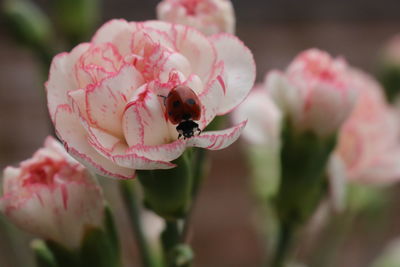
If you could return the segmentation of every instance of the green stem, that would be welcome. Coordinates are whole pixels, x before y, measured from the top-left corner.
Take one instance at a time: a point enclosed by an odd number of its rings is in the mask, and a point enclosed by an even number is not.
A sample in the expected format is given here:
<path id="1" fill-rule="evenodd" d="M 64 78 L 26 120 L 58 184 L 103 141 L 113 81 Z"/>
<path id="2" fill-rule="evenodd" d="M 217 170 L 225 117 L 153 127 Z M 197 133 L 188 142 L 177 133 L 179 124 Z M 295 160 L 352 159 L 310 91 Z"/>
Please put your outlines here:
<path id="1" fill-rule="evenodd" d="M 162 240 L 163 250 L 168 253 L 170 250 L 180 243 L 180 239 L 181 233 L 179 225 L 177 220 L 171 221 L 166 220 L 166 225 L 165 229 L 162 234 Z"/>
<path id="2" fill-rule="evenodd" d="M 294 234 L 294 229 L 293 225 L 285 223 L 282 223 L 281 227 L 280 227 L 277 246 L 275 253 L 275 254 L 270 265 L 268 266 L 275 267 L 282 267 L 286 265 L 288 257 L 289 257 L 291 246 Z"/>
<path id="3" fill-rule="evenodd" d="M 176 220 L 170 221 L 166 220 L 166 227 L 161 236 L 164 253 L 165 262 L 167 267 L 189 267 L 192 265 L 193 257 L 193 253 L 189 245 L 183 243 L 182 239 L 183 235 L 183 232 L 181 228 L 180 221 Z"/>
<path id="4" fill-rule="evenodd" d="M 134 190 L 134 184 L 131 180 L 120 181 L 120 188 L 125 205 L 132 224 L 132 226 L 137 242 L 138 247 L 140 252 L 142 264 L 145 267 L 150 267 L 154 266 L 150 249 L 145 237 L 143 230 L 142 224 L 140 218 L 140 212 Z"/>

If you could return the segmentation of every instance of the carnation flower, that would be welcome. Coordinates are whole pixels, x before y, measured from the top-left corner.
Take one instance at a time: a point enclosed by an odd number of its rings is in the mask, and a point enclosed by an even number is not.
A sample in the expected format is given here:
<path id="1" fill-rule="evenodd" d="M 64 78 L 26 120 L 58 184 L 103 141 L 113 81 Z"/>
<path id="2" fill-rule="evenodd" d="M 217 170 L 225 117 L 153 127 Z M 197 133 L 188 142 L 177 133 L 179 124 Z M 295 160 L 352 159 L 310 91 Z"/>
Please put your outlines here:
<path id="1" fill-rule="evenodd" d="M 311 131 L 320 136 L 327 136 L 335 134 L 351 112 L 356 98 L 356 90 L 353 86 L 349 77 L 349 68 L 346 62 L 340 58 L 334 59 L 328 53 L 315 49 L 310 49 L 299 54 L 288 67 L 285 72 L 272 71 L 266 76 L 265 86 L 271 93 L 272 97 L 284 112 L 297 131 Z"/>
<path id="2" fill-rule="evenodd" d="M 49 79 L 46 84 L 49 111 L 57 133 L 69 153 L 89 168 L 102 175 L 125 179 L 134 177 L 136 168 L 142 170 L 174 168 L 175 164 L 170 162 L 179 157 L 187 147 L 195 146 L 214 150 L 227 147 L 238 138 L 245 122 L 240 123 L 232 128 L 221 131 L 205 132 L 188 139 L 178 139 L 178 132 L 175 125 L 169 120 L 164 102 L 170 91 L 177 86 L 183 85 L 191 88 L 200 100 L 201 115 L 197 122 L 200 130 L 204 130 L 215 116 L 226 114 L 244 100 L 253 85 L 255 77 L 255 66 L 251 52 L 237 37 L 227 34 L 220 34 L 208 37 L 194 29 L 186 26 L 157 21 L 137 22 L 128 22 L 124 20 L 111 20 L 101 27 L 90 42 L 78 45 L 69 53 L 63 53 L 56 56 L 51 65 Z"/>
<path id="3" fill-rule="evenodd" d="M 195 28 L 207 35 L 217 34 L 215 33 L 225 32 L 233 34 L 235 31 L 235 19 L 233 6 L 230 0 L 162 0 L 157 7 L 157 15 L 158 19 L 169 22 L 187 25 Z"/>
<path id="4" fill-rule="evenodd" d="M 4 170 L 3 181 L 3 196 L 0 201 L 0 210 L 14 223 L 22 229 L 44 239 L 53 241 L 71 249 L 75 249 L 79 247 L 86 231 L 90 229 L 103 227 L 104 207 L 102 191 L 90 174 L 83 166 L 68 155 L 60 143 L 51 137 L 47 137 L 43 148 L 39 149 L 31 158 L 20 163 L 19 167 L 8 167 Z"/>

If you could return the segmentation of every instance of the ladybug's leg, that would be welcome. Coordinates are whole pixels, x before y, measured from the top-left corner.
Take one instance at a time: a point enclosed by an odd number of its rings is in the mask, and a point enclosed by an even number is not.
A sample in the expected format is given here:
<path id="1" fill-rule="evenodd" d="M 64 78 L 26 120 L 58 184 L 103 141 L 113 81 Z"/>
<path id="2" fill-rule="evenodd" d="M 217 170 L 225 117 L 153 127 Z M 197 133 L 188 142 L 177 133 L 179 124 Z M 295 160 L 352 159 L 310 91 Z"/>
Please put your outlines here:
<path id="1" fill-rule="evenodd" d="M 183 134 L 179 133 L 178 138 L 179 139 L 183 136 L 181 135 Z"/>
<path id="2" fill-rule="evenodd" d="M 198 126 L 196 130 L 197 132 L 198 130 L 198 134 L 199 136 L 202 132 L 202 131 Z"/>

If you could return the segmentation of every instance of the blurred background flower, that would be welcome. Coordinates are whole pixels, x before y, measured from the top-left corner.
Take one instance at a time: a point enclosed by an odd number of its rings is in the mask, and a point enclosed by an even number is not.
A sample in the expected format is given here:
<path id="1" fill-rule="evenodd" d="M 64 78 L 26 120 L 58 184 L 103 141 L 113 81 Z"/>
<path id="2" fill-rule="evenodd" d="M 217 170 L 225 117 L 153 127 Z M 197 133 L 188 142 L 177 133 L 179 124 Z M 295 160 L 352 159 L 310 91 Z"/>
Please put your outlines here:
<path id="1" fill-rule="evenodd" d="M 352 76 L 354 86 L 358 88 L 359 96 L 357 100 L 356 105 L 351 115 L 346 121 L 341 130 L 337 147 L 337 152 L 344 162 L 346 167 L 346 175 L 348 180 L 359 183 L 382 185 L 389 184 L 400 180 L 400 120 L 397 113 L 393 107 L 389 106 L 385 98 L 383 89 L 373 77 L 359 70 L 353 69 Z"/>
<path id="2" fill-rule="evenodd" d="M 199 30 L 205 34 L 210 35 L 222 32 L 234 34 L 235 30 L 235 16 L 231 0 L 163 0 L 157 6 L 157 19 L 173 23 L 177 23 L 191 26 Z"/>
<path id="3" fill-rule="evenodd" d="M 3 179 L 3 195 L 0 201 L 0 209 L 11 221 L 22 229 L 36 236 L 47 240 L 51 240 L 71 250 L 79 248 L 86 232 L 94 228 L 103 228 L 104 214 L 104 201 L 102 191 L 100 187 L 89 172 L 83 166 L 68 155 L 61 144 L 52 137 L 47 137 L 44 147 L 35 152 L 32 158 L 24 161 L 17 167 L 8 167 L 4 170 Z"/>

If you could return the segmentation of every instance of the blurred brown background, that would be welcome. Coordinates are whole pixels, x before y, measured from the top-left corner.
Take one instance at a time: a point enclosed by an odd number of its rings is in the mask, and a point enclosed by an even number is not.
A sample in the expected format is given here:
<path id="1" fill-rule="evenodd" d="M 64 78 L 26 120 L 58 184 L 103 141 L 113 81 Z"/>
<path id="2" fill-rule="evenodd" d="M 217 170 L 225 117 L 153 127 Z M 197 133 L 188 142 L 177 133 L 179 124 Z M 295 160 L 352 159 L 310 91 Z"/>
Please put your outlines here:
<path id="1" fill-rule="evenodd" d="M 284 68 L 299 51 L 312 47 L 318 47 L 336 55 L 342 55 L 353 65 L 374 73 L 380 49 L 385 41 L 400 30 L 400 0 L 266 0 L 233 1 L 236 10 L 237 20 L 237 34 L 253 51 L 258 69 L 258 81 L 262 80 L 265 72 L 273 68 Z M 212 153 L 213 164 L 210 176 L 205 182 L 194 216 L 194 230 L 193 245 L 196 252 L 195 266 L 226 267 L 242 267 L 262 266 L 265 248 L 254 224 L 256 217 L 255 203 L 252 199 L 249 188 L 249 173 L 241 147 L 244 145 L 240 142 L 225 150 Z M 0 34 L 0 170 L 10 164 L 16 164 L 21 160 L 28 158 L 42 143 L 45 136 L 51 133 L 47 118 L 46 104 L 44 100 L 43 77 L 35 58 L 28 50 L 16 45 L 8 35 L 6 28 L 1 23 Z M 366 267 L 396 233 L 400 235 L 400 221 L 396 207 L 400 202 L 392 199 L 389 215 L 382 224 L 368 227 L 362 221 L 347 237 L 336 258 L 329 266 Z M 128 20 L 143 20 L 155 18 L 154 8 L 158 1 L 152 0 L 103 0 L 103 21 L 113 18 L 124 18 Z M 30 258 L 28 252 L 28 239 L 24 234 L 14 241 L 14 247 L 18 247 L 18 251 L 14 251 L 8 238 L 9 234 L 16 231 L 12 226 L 7 225 L 7 230 L 0 230 L 0 267 L 30 266 Z M 137 252 L 129 232 L 125 215 L 122 211 L 114 181 L 104 181 L 107 187 L 107 196 L 111 198 L 118 219 L 120 233 L 125 245 L 124 256 L 126 266 L 137 266 Z M 49 11 L 50 0 L 38 0 L 37 3 Z M 300 258 L 307 259 L 310 253 L 306 250 L 300 252 Z"/>

